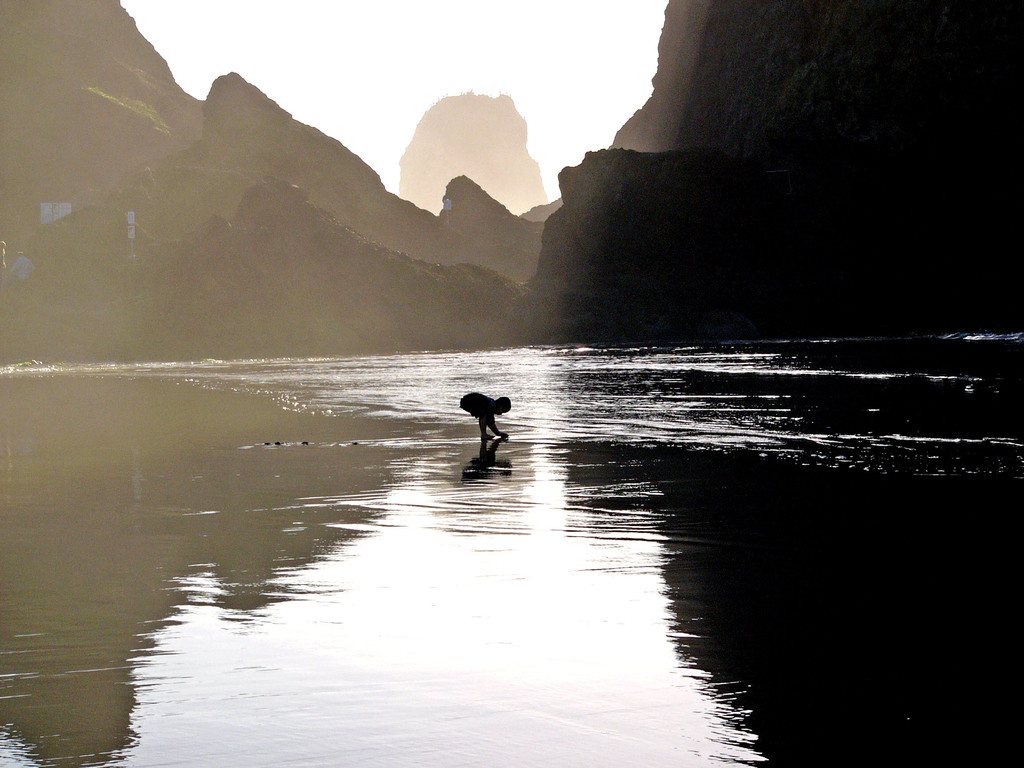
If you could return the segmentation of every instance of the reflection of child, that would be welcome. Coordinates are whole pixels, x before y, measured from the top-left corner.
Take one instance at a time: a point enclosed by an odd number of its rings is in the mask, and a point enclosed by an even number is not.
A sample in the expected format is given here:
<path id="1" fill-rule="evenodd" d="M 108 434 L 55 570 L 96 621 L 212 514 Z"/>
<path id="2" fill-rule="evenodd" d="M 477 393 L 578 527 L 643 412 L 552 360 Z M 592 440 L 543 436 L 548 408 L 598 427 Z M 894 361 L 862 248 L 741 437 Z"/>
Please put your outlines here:
<path id="1" fill-rule="evenodd" d="M 481 433 L 481 439 L 488 439 L 487 430 L 488 426 L 498 436 L 504 438 L 508 437 L 507 433 L 502 432 L 496 427 L 494 419 L 494 415 L 507 413 L 511 407 L 511 403 L 508 397 L 501 397 L 493 399 L 476 392 L 471 392 L 461 398 L 460 407 L 478 419 Z"/>
<path id="2" fill-rule="evenodd" d="M 469 463 L 463 470 L 462 474 L 463 480 L 471 480 L 484 479 L 498 475 L 510 475 L 512 471 L 510 462 L 506 460 L 497 460 L 496 455 L 497 447 L 503 440 L 488 441 L 484 439 L 480 441 L 479 457 L 470 459 Z"/>

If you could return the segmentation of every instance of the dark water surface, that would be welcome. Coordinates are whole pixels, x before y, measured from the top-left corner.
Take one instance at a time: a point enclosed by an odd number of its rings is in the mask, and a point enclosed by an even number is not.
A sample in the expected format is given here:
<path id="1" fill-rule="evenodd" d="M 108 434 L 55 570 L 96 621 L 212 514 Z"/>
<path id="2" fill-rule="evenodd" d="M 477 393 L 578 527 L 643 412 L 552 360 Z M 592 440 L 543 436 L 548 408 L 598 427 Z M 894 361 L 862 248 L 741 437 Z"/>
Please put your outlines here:
<path id="1" fill-rule="evenodd" d="M 527 349 L 335 359 L 92 366 L 20 366 L 0 369 L 0 766 L 70 765 L 637 766 L 929 764 L 957 741 L 993 741 L 986 682 L 1005 671 L 991 638 L 1005 636 L 1006 530 L 1024 475 L 1023 343 L 1011 337 L 782 342 L 706 347 Z M 470 389 L 511 396 L 514 410 L 498 421 L 512 439 L 480 448 L 475 422 L 456 405 Z"/>

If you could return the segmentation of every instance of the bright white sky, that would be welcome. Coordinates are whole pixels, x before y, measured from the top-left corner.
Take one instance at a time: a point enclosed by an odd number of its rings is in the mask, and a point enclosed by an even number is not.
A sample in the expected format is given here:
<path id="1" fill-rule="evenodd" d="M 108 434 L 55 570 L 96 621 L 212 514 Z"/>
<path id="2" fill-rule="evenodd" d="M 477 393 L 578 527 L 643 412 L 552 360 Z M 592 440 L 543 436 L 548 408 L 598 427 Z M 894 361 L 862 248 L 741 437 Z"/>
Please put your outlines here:
<path id="1" fill-rule="evenodd" d="M 657 63 L 657 49 L 667 0 L 521 0 L 501 2 L 490 0 L 120 0 L 141 31 L 167 61 L 181 88 L 204 100 L 215 77 L 235 71 L 301 121 L 339 140 L 376 170 L 389 190 L 398 193 L 399 161 L 421 117 L 439 98 L 471 91 L 486 95 L 510 94 L 529 127 L 529 153 L 539 162 L 549 200 L 558 198 L 557 174 L 563 167 L 580 163 L 586 151 L 609 147 L 618 128 L 648 99 Z"/>

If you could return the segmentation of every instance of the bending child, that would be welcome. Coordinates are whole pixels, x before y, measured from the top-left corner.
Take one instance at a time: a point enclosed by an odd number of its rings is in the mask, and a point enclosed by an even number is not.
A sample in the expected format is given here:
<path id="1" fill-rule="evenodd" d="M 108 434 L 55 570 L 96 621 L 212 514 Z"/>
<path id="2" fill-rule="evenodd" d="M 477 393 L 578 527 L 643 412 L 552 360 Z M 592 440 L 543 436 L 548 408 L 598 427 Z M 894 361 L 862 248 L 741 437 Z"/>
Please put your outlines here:
<path id="1" fill-rule="evenodd" d="M 477 392 L 471 392 L 461 398 L 460 407 L 478 419 L 482 441 L 489 438 L 487 431 L 488 426 L 498 437 L 504 438 L 508 437 L 507 433 L 500 431 L 497 427 L 494 420 L 494 415 L 507 413 L 511 407 L 511 403 L 508 397 L 501 397 L 494 399 Z"/>

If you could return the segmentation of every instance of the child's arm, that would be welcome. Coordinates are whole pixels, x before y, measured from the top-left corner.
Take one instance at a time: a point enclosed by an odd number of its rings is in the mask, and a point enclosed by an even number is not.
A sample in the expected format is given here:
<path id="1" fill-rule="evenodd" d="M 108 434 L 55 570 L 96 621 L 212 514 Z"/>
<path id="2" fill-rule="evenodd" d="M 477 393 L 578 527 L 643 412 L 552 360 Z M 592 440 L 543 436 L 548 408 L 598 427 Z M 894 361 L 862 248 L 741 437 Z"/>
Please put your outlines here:
<path id="1" fill-rule="evenodd" d="M 503 438 L 507 438 L 509 436 L 507 434 L 499 430 L 496 425 L 494 420 L 494 416 L 490 415 L 487 419 L 487 424 L 495 434 L 495 435 Z"/>

